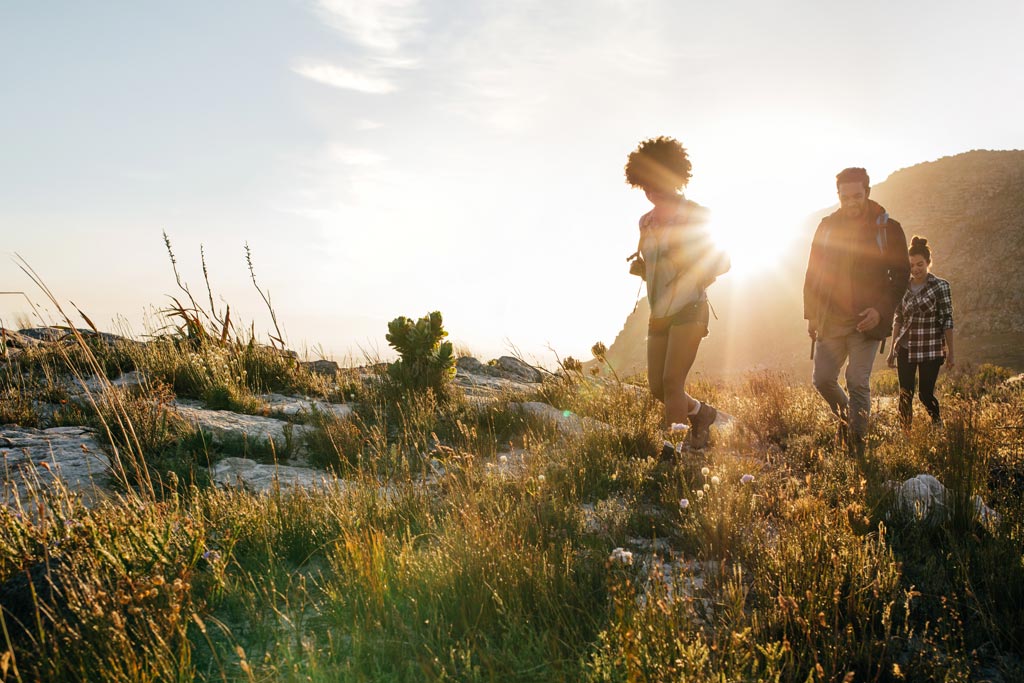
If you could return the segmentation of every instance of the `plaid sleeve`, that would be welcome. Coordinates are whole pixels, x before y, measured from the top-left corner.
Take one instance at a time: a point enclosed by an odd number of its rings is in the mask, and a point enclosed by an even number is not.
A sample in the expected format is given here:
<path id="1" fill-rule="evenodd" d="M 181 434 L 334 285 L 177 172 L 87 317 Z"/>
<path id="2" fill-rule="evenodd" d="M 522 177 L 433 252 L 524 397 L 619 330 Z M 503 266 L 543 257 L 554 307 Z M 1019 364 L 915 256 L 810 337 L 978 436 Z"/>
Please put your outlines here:
<path id="1" fill-rule="evenodd" d="M 899 325 L 903 327 L 905 322 L 903 308 L 903 299 L 897 302 L 894 314 L 894 323 Z"/>
<path id="2" fill-rule="evenodd" d="M 940 329 L 952 329 L 954 328 L 952 313 L 953 313 L 951 291 L 948 282 L 944 280 L 940 280 L 938 290 L 936 294 L 936 313 L 937 319 Z"/>

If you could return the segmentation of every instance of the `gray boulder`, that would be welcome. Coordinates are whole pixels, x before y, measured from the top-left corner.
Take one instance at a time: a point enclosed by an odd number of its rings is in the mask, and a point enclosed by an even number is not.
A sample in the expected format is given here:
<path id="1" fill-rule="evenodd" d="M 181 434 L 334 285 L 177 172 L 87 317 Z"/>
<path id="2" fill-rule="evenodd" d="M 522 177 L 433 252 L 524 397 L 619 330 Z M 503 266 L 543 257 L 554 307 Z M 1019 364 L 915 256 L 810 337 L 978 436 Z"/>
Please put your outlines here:
<path id="1" fill-rule="evenodd" d="M 509 378 L 527 382 L 538 383 L 542 381 L 542 375 L 539 370 L 514 357 L 508 356 L 502 356 L 495 361 L 495 366 Z"/>
<path id="2" fill-rule="evenodd" d="M 299 364 L 313 373 L 330 377 L 335 376 L 339 370 L 339 365 L 334 361 L 323 359 L 312 361 Z"/>
<path id="3" fill-rule="evenodd" d="M 0 457 L 3 461 L 3 501 L 9 505 L 14 499 L 16 487 L 21 496 L 28 490 L 53 487 L 59 479 L 68 490 L 82 494 L 87 501 L 95 501 L 105 491 L 111 490 L 113 481 L 110 472 L 110 462 L 91 430 L 84 427 L 57 427 L 43 430 L 13 426 L 0 427 Z"/>

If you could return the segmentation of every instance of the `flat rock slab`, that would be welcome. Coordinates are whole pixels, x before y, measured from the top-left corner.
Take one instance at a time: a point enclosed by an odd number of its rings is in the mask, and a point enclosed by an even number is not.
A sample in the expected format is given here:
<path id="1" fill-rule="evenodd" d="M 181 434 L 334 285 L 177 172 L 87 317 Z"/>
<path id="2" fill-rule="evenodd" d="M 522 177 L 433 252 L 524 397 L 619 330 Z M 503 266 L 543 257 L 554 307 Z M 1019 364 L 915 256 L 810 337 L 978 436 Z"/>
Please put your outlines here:
<path id="1" fill-rule="evenodd" d="M 268 464 L 260 464 L 248 458 L 229 457 L 215 463 L 211 469 L 211 479 L 217 484 L 228 487 L 240 487 L 253 492 L 267 492 L 278 486 L 306 489 L 324 488 L 330 486 L 347 485 L 343 480 L 339 480 L 333 475 L 324 471 L 307 468 Z"/>
<path id="2" fill-rule="evenodd" d="M 508 378 L 476 373 L 458 367 L 453 383 L 464 390 L 467 397 L 481 399 L 494 398 L 503 393 L 529 391 L 537 388 L 537 383 L 514 380 Z"/>
<path id="3" fill-rule="evenodd" d="M 211 410 L 204 408 L 199 401 L 179 399 L 173 402 L 174 409 L 181 417 L 216 437 L 235 436 L 264 441 L 272 440 L 277 444 L 286 444 L 285 427 L 292 429 L 292 437 L 297 438 L 313 430 L 312 426 L 292 424 L 280 419 L 254 415 L 246 415 L 224 410 Z"/>
<path id="4" fill-rule="evenodd" d="M 353 412 L 351 407 L 346 404 L 337 404 L 315 399 L 300 397 L 293 397 L 272 393 L 259 396 L 259 399 L 265 402 L 271 412 L 288 416 L 303 414 L 308 415 L 317 412 L 330 415 L 332 414 L 341 419 L 348 419 Z"/>
<path id="5" fill-rule="evenodd" d="M 52 487 L 59 478 L 69 490 L 82 494 L 88 500 L 92 500 L 103 491 L 111 490 L 113 481 L 110 475 L 108 456 L 103 452 L 92 431 L 83 427 L 59 427 L 42 430 L 12 426 L 0 427 L 0 456 L 3 462 L 3 502 L 9 505 L 13 500 L 15 485 L 23 495 L 27 489 Z"/>
<path id="6" fill-rule="evenodd" d="M 107 385 L 119 388 L 129 388 L 143 385 L 145 382 L 145 378 L 139 371 L 133 371 L 123 374 L 112 380 L 105 381 L 94 376 L 84 381 L 84 384 L 74 379 L 68 383 L 68 390 L 71 395 L 83 395 L 87 392 L 96 395 L 101 394 L 105 389 Z"/>

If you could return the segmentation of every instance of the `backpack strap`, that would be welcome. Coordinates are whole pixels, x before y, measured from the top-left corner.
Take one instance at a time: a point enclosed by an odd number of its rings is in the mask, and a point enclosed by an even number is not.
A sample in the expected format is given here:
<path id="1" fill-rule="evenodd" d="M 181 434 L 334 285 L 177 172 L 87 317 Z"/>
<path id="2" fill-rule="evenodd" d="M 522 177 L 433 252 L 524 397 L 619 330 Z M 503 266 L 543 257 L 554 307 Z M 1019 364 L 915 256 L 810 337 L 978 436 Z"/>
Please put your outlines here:
<path id="1" fill-rule="evenodd" d="M 876 218 L 876 243 L 880 251 L 880 253 L 885 254 L 888 246 L 888 225 L 889 217 L 887 212 L 884 212 Z"/>

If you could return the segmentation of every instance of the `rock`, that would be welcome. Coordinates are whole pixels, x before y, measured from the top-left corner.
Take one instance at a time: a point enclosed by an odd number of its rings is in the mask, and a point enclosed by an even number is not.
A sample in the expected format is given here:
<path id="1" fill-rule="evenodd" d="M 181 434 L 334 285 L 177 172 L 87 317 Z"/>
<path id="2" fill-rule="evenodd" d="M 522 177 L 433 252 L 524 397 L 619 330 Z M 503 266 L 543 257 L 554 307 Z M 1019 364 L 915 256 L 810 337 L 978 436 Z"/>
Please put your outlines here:
<path id="1" fill-rule="evenodd" d="M 311 414 L 314 410 L 326 414 L 332 414 L 342 419 L 346 419 L 350 417 L 353 411 L 349 405 L 331 403 L 321 400 L 287 396 L 273 393 L 259 396 L 259 399 L 266 403 L 270 412 L 288 416 L 293 416 L 301 414 Z"/>
<path id="2" fill-rule="evenodd" d="M 275 418 L 252 415 L 245 415 L 223 410 L 210 410 L 203 408 L 201 403 L 193 400 L 177 399 L 172 404 L 177 413 L 183 418 L 203 430 L 209 432 L 216 438 L 223 438 L 227 436 L 236 436 L 265 442 L 271 440 L 282 449 L 287 442 L 285 430 L 292 429 L 292 439 L 299 439 L 303 434 L 313 431 L 312 426 L 293 424 Z"/>
<path id="3" fill-rule="evenodd" d="M 22 496 L 27 489 L 52 487 L 59 478 L 70 491 L 82 494 L 88 503 L 103 497 L 103 492 L 111 490 L 113 482 L 110 472 L 110 462 L 90 429 L 83 427 L 58 427 L 45 430 L 9 426 L 0 428 L 0 455 L 5 473 L 3 501 L 10 504 L 13 499 L 15 485 Z"/>
<path id="4" fill-rule="evenodd" d="M 462 370 L 467 373 L 481 375 L 487 374 L 486 366 L 474 357 L 465 356 L 457 358 L 456 365 L 457 370 Z"/>
<path id="5" fill-rule="evenodd" d="M 537 382 L 522 379 L 520 375 L 513 375 L 501 369 L 496 365 L 487 365 L 472 357 L 460 357 L 456 362 L 456 375 L 453 381 L 455 385 L 461 387 L 469 398 L 478 399 L 485 399 L 494 398 L 505 392 L 522 392 L 529 391 L 535 388 Z"/>
<path id="6" fill-rule="evenodd" d="M 938 479 L 928 474 L 920 474 L 899 484 L 889 481 L 889 486 L 895 490 L 895 510 L 902 518 L 920 523 L 937 524 L 947 520 L 951 512 L 948 502 L 948 492 Z M 1001 518 L 996 511 L 986 505 L 981 497 L 976 495 L 972 500 L 975 519 L 988 529 L 999 522 Z"/>
<path id="7" fill-rule="evenodd" d="M 249 458 L 228 457 L 214 464 L 211 470 L 211 479 L 218 484 L 227 487 L 238 486 L 254 492 L 264 492 L 272 490 L 277 486 L 306 489 L 323 488 L 336 485 L 348 485 L 325 471 L 301 467 L 257 463 Z"/>
<path id="8" fill-rule="evenodd" d="M 518 380 L 526 382 L 537 383 L 541 382 L 543 378 L 539 370 L 514 357 L 508 356 L 502 356 L 495 361 L 495 366 L 510 379 Z"/>
<path id="9" fill-rule="evenodd" d="M 38 327 L 36 328 L 25 328 L 18 331 L 23 336 L 42 342 L 54 342 L 65 338 L 70 334 L 69 330 L 63 328 L 51 327 Z M 84 334 L 84 330 L 78 330 Z"/>
<path id="10" fill-rule="evenodd" d="M 55 342 L 75 338 L 72 330 L 65 327 L 49 327 L 28 328 L 19 330 L 19 334 L 41 342 Z M 92 338 L 98 338 L 107 344 L 124 343 L 134 344 L 139 343 L 122 336 L 105 332 L 95 332 L 90 329 L 78 328 L 78 332 L 87 339 Z"/>
<path id="11" fill-rule="evenodd" d="M 93 395 L 102 393 L 107 384 L 114 387 L 121 388 L 131 388 L 141 386 L 145 384 L 145 378 L 139 371 L 135 370 L 127 373 L 124 373 L 115 379 L 104 381 L 95 376 L 85 380 L 84 387 L 78 380 L 71 380 L 68 384 L 68 391 L 72 396 L 84 395 L 86 390 Z"/>
<path id="12" fill-rule="evenodd" d="M 299 363 L 301 366 L 316 374 L 332 377 L 336 375 L 339 371 L 339 365 L 335 362 L 330 360 L 320 359 L 315 361 Z"/>
<path id="13" fill-rule="evenodd" d="M 477 374 L 468 372 L 458 367 L 453 383 L 464 390 L 467 396 L 471 398 L 493 398 L 504 392 L 529 391 L 535 385 L 494 376 L 487 374 Z"/>
<path id="14" fill-rule="evenodd" d="M 935 521 L 945 518 L 947 514 L 946 503 L 946 489 L 933 475 L 921 474 L 902 483 L 896 491 L 897 510 L 906 518 L 920 522 L 927 521 Z"/>
<path id="15" fill-rule="evenodd" d="M 39 346 L 43 343 L 37 339 L 25 334 L 4 328 L 0 328 L 0 343 L 4 344 L 9 349 L 27 349 Z"/>

